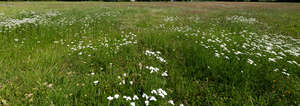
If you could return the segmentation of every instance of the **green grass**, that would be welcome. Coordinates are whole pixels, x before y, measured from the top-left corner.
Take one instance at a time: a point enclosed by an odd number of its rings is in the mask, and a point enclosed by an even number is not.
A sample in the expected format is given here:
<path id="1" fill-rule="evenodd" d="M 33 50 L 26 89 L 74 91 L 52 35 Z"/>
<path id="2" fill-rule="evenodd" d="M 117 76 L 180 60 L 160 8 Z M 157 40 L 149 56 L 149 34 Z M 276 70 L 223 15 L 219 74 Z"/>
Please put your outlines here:
<path id="1" fill-rule="evenodd" d="M 300 99 L 300 48 L 300 25 L 300 4 L 278 3 L 227 3 L 217 2 L 183 3 L 114 3 L 92 2 L 0 2 L 0 105 L 117 105 L 128 105 L 132 102 L 139 106 L 145 104 L 146 98 L 141 97 L 144 93 L 155 97 L 158 101 L 150 101 L 150 105 L 171 105 L 168 101 L 173 100 L 176 105 L 264 105 L 300 105 Z M 158 95 L 152 94 L 151 90 L 163 89 L 167 94 L 164 98 Z M 140 100 L 127 100 L 122 97 L 129 95 L 132 99 L 135 94 Z M 119 94 L 120 98 L 109 101 L 107 97 L 115 95 Z M 159 71 L 151 73 L 147 66 L 151 66 L 159 69 Z M 145 51 L 151 51 L 152 55 L 147 55 Z M 169 76 L 161 76 L 166 71 Z M 95 85 L 94 81 L 99 81 Z M 167 62 L 159 61 L 162 59 Z"/>

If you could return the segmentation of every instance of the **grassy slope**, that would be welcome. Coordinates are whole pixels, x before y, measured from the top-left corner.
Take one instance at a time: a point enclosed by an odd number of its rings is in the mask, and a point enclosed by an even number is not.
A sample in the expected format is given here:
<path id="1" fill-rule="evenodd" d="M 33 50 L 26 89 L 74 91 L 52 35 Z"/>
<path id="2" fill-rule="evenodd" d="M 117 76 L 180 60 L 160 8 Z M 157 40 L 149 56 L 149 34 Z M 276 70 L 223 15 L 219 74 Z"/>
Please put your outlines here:
<path id="1" fill-rule="evenodd" d="M 138 95 L 140 99 L 136 104 L 144 105 L 144 101 L 141 97 L 143 93 L 150 94 L 150 90 L 161 88 L 167 92 L 168 96 L 164 99 L 157 96 L 158 101 L 149 103 L 153 105 L 167 105 L 169 100 L 174 100 L 176 104 L 193 105 L 199 104 L 204 105 L 235 105 L 239 104 L 254 105 L 260 104 L 265 105 L 300 104 L 299 66 L 287 64 L 285 60 L 294 60 L 300 63 L 299 57 L 289 55 L 282 60 L 275 63 L 267 61 L 269 54 L 264 57 L 257 57 L 250 55 L 243 55 L 236 59 L 234 54 L 228 54 L 230 60 L 215 57 L 215 49 L 207 49 L 194 42 L 200 41 L 203 32 L 220 37 L 223 31 L 227 33 L 240 32 L 246 29 L 250 32 L 254 32 L 260 35 L 278 33 L 298 38 L 300 34 L 300 4 L 238 3 L 207 2 L 199 3 L 112 3 L 90 2 L 25 2 L 0 2 L 0 13 L 5 13 L 5 17 L 20 19 L 33 16 L 28 13 L 19 13 L 23 10 L 37 12 L 34 14 L 44 14 L 48 11 L 59 11 L 60 15 L 47 18 L 46 23 L 36 24 L 24 24 L 19 27 L 0 32 L 0 104 L 30 104 L 39 105 L 43 104 L 112 105 L 129 104 L 130 102 L 120 99 L 109 102 L 106 97 L 116 94 L 131 96 Z M 257 18 L 262 24 L 229 23 L 224 17 L 234 15 Z M 136 40 L 138 44 L 129 44 L 116 49 L 116 45 L 121 44 L 113 39 L 125 39 L 120 35 L 130 35 L 130 33 L 137 35 L 132 41 Z M 154 58 L 144 55 L 146 50 L 161 51 L 161 57 L 166 59 L 167 63 L 163 63 Z M 118 85 L 122 80 L 116 78 L 127 72 L 126 81 L 133 81 L 133 84 Z M 151 66 L 158 67 L 161 71 L 151 75 L 145 66 Z M 238 34 L 229 37 L 234 40 L 227 45 L 235 41 L 241 44 L 245 41 Z M 286 69 L 292 75 L 288 76 L 273 71 L 275 68 Z M 71 50 L 72 47 L 86 46 L 90 44 L 91 49 L 83 49 Z M 255 61 L 257 66 L 250 65 L 246 62 L 250 58 Z M 206 42 L 221 52 L 218 44 Z M 229 49 L 245 50 L 238 46 L 230 45 Z M 168 77 L 163 77 L 159 74 L 168 69 Z M 177 31 L 184 26 L 193 29 L 186 31 Z M 190 37 L 184 35 L 197 33 L 200 37 Z M 174 18 L 166 21 L 166 16 Z M 96 85 L 92 83 L 96 80 L 100 82 Z M 292 44 L 299 47 L 299 43 Z M 108 48 L 102 45 L 109 44 Z M 212 37 L 207 34 L 207 38 Z M 92 71 L 96 75 L 91 75 Z M 197 30 L 202 32 L 195 32 Z"/>

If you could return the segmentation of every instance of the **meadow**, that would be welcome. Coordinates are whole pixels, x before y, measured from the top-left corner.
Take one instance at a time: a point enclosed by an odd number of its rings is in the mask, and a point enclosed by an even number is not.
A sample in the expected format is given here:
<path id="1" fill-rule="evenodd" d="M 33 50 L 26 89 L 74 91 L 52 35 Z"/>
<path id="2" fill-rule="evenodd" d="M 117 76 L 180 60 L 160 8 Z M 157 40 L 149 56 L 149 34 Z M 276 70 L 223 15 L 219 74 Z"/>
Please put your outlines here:
<path id="1" fill-rule="evenodd" d="M 161 106 L 232 105 L 300 105 L 300 3 L 253 3 L 231 2 L 181 2 L 177 3 L 163 2 L 112 3 L 98 2 L 0 2 L 0 105 L 35 105 L 39 106 L 48 105 L 81 105 L 116 106 L 120 105 L 127 106 Z"/>

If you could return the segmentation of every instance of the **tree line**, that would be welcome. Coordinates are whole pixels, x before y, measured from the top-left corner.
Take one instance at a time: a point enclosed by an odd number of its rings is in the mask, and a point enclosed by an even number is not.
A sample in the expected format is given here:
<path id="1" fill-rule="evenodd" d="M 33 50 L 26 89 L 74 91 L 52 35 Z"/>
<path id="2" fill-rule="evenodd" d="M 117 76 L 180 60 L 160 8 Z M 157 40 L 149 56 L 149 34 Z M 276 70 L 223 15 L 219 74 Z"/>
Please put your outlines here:
<path id="1" fill-rule="evenodd" d="M 300 0 L 133 0 L 136 1 L 150 1 L 148 2 L 155 1 L 229 1 L 244 2 L 300 2 Z M 128 2 L 132 0 L 0 0 L 1 1 L 97 1 L 112 2 L 125 2 L 127 1 Z"/>

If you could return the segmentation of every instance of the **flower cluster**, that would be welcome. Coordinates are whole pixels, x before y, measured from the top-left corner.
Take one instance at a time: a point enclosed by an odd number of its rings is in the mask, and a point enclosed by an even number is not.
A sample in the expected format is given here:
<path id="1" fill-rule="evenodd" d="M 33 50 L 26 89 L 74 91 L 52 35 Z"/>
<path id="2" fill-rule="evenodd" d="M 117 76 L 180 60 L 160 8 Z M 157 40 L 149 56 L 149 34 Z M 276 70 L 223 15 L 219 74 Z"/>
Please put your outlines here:
<path id="1" fill-rule="evenodd" d="M 166 63 L 166 60 L 160 56 L 161 52 L 157 51 L 155 52 L 148 50 L 146 50 L 145 53 L 146 56 L 153 56 L 161 62 Z"/>
<path id="2" fill-rule="evenodd" d="M 4 27 L 9 29 L 18 27 L 22 25 L 23 24 L 39 24 L 46 23 L 48 22 L 48 18 L 54 17 L 60 15 L 61 15 L 61 13 L 57 11 L 48 11 L 47 13 L 43 14 L 38 14 L 33 11 L 24 11 L 24 10 L 20 12 L 20 14 L 24 14 L 26 16 L 28 15 L 30 17 L 24 17 L 26 18 L 21 19 L 17 19 L 9 18 L 5 20 L 0 21 L 0 27 Z"/>
<path id="3" fill-rule="evenodd" d="M 248 17 L 233 15 L 235 16 L 226 17 L 226 20 L 230 21 L 234 23 L 245 23 L 252 24 L 257 23 L 259 22 L 255 19 L 257 18 L 246 18 Z"/>
<path id="4" fill-rule="evenodd" d="M 261 63 L 257 59 L 266 59 L 261 61 L 269 62 L 271 64 L 275 64 L 286 63 L 300 67 L 297 61 L 290 57 L 296 57 L 300 56 L 300 40 L 287 36 L 280 34 L 273 34 L 269 33 L 261 34 L 247 30 L 246 29 L 239 32 L 229 32 L 225 30 L 218 31 L 214 30 L 214 25 L 212 25 L 212 28 L 208 31 L 203 32 L 199 31 L 201 29 L 193 29 L 185 33 L 183 37 L 181 35 L 180 39 L 184 38 L 185 39 L 191 39 L 195 41 L 195 43 L 205 48 L 213 51 L 215 57 L 219 58 L 223 58 L 227 60 L 235 60 L 240 61 L 242 60 L 251 65 L 256 66 Z M 226 20 L 238 20 L 241 22 L 251 23 L 258 22 L 256 19 L 242 17 L 240 16 L 234 16 L 230 18 L 228 16 Z M 287 71 L 282 73 L 286 75 L 290 75 Z M 241 59 L 244 57 L 249 57 L 246 59 Z"/>

